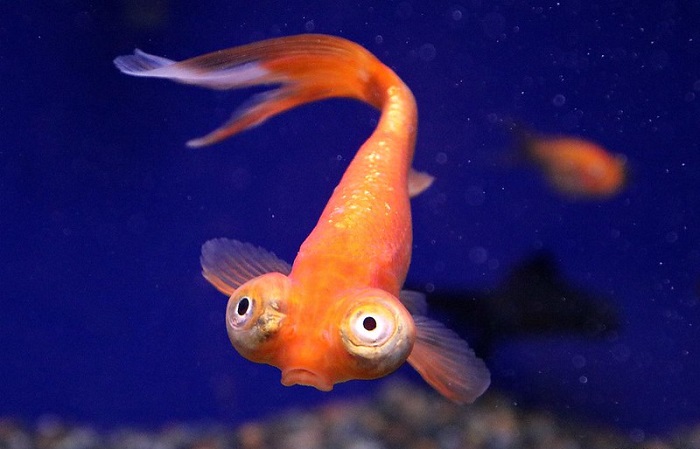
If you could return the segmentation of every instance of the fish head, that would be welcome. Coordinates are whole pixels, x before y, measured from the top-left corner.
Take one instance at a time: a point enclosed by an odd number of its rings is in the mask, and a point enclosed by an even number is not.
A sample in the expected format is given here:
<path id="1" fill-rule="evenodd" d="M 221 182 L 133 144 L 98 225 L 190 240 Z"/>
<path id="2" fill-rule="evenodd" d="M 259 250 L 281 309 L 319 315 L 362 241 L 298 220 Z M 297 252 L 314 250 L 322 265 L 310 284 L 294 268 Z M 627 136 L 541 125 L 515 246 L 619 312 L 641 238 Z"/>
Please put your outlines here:
<path id="1" fill-rule="evenodd" d="M 274 361 L 268 362 L 282 370 L 281 383 L 286 386 L 299 385 L 311 386 L 323 391 L 330 391 L 334 384 L 357 379 L 374 379 L 386 375 L 395 370 L 405 362 L 412 349 L 415 338 L 415 329 L 411 316 L 398 299 L 383 290 L 373 289 L 363 289 L 346 293 L 325 302 L 325 307 L 303 307 L 309 304 L 319 304 L 307 295 L 291 301 L 291 310 L 280 334 L 280 340 L 284 341 Z"/>

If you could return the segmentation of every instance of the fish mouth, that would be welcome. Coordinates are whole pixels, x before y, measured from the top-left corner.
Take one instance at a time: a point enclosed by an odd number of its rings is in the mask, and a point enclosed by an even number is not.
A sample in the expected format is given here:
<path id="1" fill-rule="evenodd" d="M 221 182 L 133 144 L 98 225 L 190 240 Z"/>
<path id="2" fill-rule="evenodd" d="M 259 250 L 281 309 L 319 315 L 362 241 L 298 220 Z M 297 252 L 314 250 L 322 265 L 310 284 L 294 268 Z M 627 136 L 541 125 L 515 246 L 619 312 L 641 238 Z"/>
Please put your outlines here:
<path id="1" fill-rule="evenodd" d="M 292 369 L 283 370 L 281 382 L 284 386 L 301 385 L 313 387 L 321 391 L 331 391 L 334 385 L 328 381 L 324 376 L 321 376 L 314 372 L 303 368 L 292 368 Z"/>

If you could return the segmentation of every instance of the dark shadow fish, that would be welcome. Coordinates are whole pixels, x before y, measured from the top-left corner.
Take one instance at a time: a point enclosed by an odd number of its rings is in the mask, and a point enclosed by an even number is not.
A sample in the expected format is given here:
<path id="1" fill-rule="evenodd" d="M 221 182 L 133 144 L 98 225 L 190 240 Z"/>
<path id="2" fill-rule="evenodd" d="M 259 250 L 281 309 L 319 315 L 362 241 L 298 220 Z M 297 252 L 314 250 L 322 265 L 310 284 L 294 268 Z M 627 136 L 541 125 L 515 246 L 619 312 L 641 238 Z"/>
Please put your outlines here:
<path id="1" fill-rule="evenodd" d="M 470 343 L 479 357 L 488 358 L 499 343 L 507 339 L 531 336 L 564 335 L 577 335 L 587 338 L 602 338 L 619 329 L 620 325 L 617 311 L 610 299 L 592 293 L 572 284 L 562 276 L 551 254 L 543 251 L 526 258 L 508 274 L 503 283 L 494 289 L 474 290 L 436 290 L 426 296 L 430 311 L 449 320 L 453 328 L 458 329 L 469 336 Z"/>

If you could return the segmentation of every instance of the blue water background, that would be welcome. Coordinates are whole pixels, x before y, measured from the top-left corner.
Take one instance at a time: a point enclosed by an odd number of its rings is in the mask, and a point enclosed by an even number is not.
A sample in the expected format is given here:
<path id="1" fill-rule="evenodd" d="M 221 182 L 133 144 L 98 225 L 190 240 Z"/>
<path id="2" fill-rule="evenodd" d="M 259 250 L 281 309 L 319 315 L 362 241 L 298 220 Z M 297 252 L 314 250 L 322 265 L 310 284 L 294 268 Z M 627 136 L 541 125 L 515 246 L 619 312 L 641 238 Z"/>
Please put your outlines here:
<path id="1" fill-rule="evenodd" d="M 249 92 L 221 92 L 121 75 L 111 60 L 136 48 L 177 60 L 265 38 L 313 31 L 343 36 L 364 45 L 398 73 L 415 92 L 420 118 L 415 166 L 438 177 L 433 187 L 414 201 L 414 258 L 408 278 L 416 285 L 470 289 L 495 286 L 518 261 L 540 248 L 552 251 L 565 275 L 576 284 L 612 298 L 623 319 L 619 336 L 596 342 L 573 337 L 519 339 L 500 346 L 489 361 L 496 389 L 506 390 L 522 403 L 638 432 L 661 432 L 700 419 L 700 314 L 697 299 L 700 265 L 700 1 L 661 1 L 643 7 L 638 1 L 347 2 L 335 7 L 326 2 L 157 1 L 144 6 L 132 1 L 67 1 L 2 2 L 0 13 L 0 414 L 32 419 L 48 412 L 86 423 L 156 425 L 175 420 L 215 420 L 236 423 L 292 407 L 369 394 L 378 382 L 350 382 L 325 395 L 306 387 L 282 388 L 277 369 L 244 361 L 229 344 L 223 323 L 225 299 L 200 276 L 199 248 L 206 239 L 225 236 L 259 244 L 291 262 L 353 154 L 376 124 L 377 113 L 365 105 L 341 99 L 302 107 L 212 148 L 188 150 L 183 143 L 220 125 Z M 582 135 L 628 156 L 632 180 L 623 195 L 609 201 L 570 202 L 550 190 L 536 171 L 508 165 L 510 138 L 501 123 L 516 117 L 542 131 Z M 397 374 L 421 382 L 406 368 Z"/>

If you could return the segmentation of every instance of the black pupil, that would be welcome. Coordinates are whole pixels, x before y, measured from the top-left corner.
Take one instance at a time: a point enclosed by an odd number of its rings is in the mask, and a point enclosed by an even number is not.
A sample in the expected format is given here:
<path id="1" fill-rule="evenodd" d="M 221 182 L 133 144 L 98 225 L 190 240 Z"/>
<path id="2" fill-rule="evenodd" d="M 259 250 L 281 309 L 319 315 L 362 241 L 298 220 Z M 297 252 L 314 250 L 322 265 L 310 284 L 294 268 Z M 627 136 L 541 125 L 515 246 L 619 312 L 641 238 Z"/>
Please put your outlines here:
<path id="1" fill-rule="evenodd" d="M 237 306 L 237 313 L 240 317 L 241 316 L 245 315 L 248 310 L 250 305 L 250 301 L 247 297 L 243 297 L 239 302 Z"/>
<path id="2" fill-rule="evenodd" d="M 375 329 L 376 329 L 377 325 L 376 320 L 372 317 L 365 317 L 362 324 L 365 330 L 371 331 Z"/>

